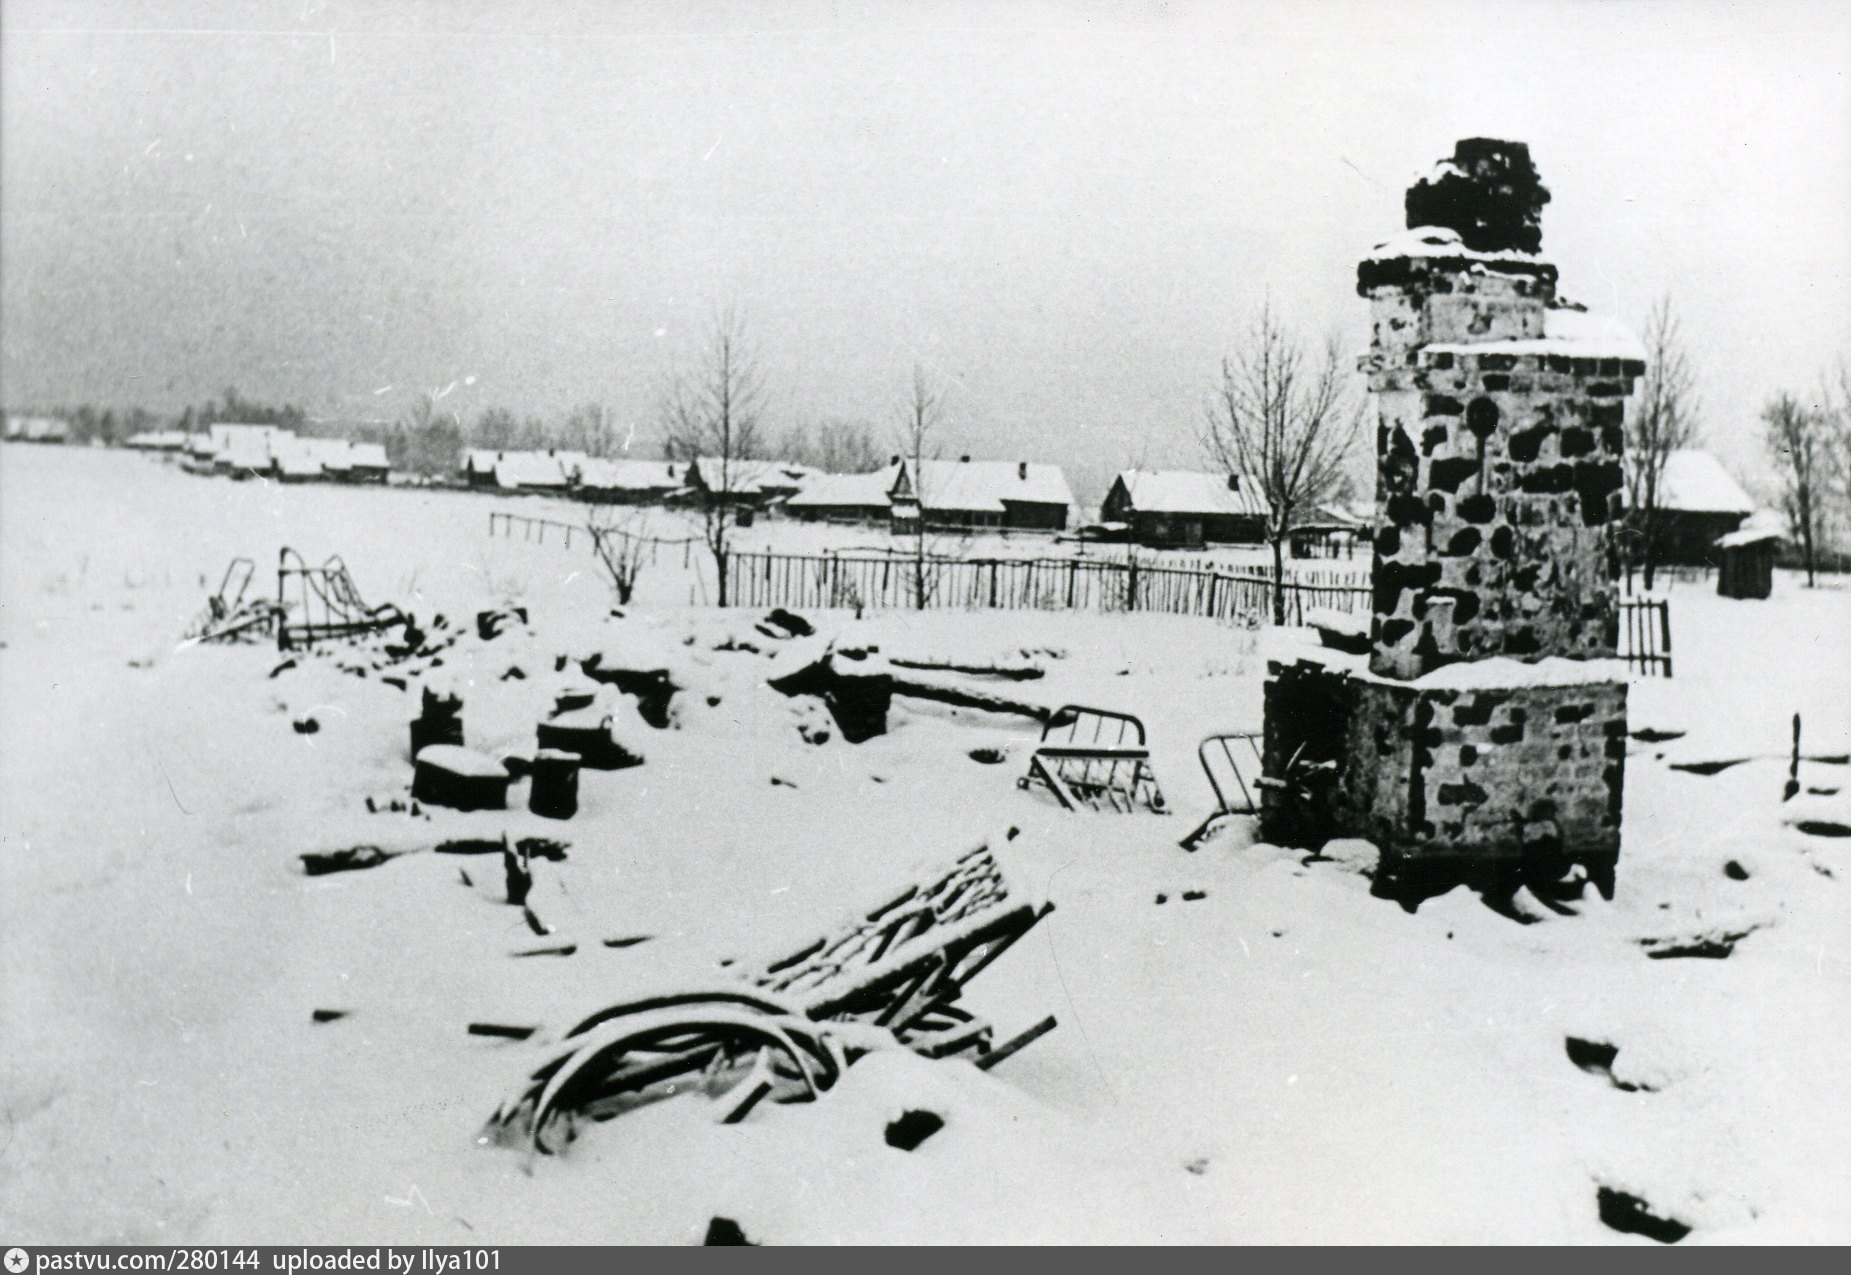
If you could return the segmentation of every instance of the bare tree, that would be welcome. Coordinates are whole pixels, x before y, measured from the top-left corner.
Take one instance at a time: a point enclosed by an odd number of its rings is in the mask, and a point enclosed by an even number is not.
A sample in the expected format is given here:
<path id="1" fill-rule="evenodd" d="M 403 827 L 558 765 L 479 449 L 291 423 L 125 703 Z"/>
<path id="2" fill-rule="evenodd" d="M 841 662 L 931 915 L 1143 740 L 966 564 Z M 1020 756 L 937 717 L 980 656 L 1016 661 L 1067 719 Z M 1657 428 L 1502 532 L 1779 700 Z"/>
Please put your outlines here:
<path id="1" fill-rule="evenodd" d="M 561 445 L 568 449 L 584 452 L 587 456 L 601 458 L 610 456 L 617 450 L 618 434 L 607 409 L 602 403 L 590 402 L 577 406 L 567 417 L 561 439 Z"/>
<path id="2" fill-rule="evenodd" d="M 518 423 L 512 411 L 502 407 L 489 407 L 480 414 L 471 432 L 471 442 L 478 448 L 493 451 L 505 451 L 511 446 L 517 435 Z"/>
<path id="3" fill-rule="evenodd" d="M 904 465 L 917 511 L 912 538 L 911 570 L 915 608 L 926 609 L 936 588 L 937 573 L 931 560 L 935 557 L 927 535 L 927 463 L 938 458 L 937 434 L 943 420 L 944 393 L 934 388 L 923 367 L 916 363 L 913 370 L 910 396 L 904 406 L 898 433 Z"/>
<path id="4" fill-rule="evenodd" d="M 1691 445 L 1696 433 L 1698 407 L 1691 370 L 1682 343 L 1681 326 L 1668 295 L 1657 300 L 1648 316 L 1644 338 L 1647 369 L 1641 392 L 1631 412 L 1625 437 L 1626 480 L 1632 548 L 1628 568 L 1636 561 L 1642 566 L 1644 588 L 1651 590 L 1663 546 L 1662 507 L 1664 476 L 1671 453 Z"/>
<path id="5" fill-rule="evenodd" d="M 664 393 L 661 407 L 664 451 L 669 458 L 699 463 L 707 490 L 701 507 L 702 538 L 716 565 L 718 605 L 729 605 L 728 564 L 739 490 L 750 460 L 758 456 L 766 391 L 764 377 L 740 316 L 729 311 L 717 317 L 696 365 L 675 376 Z"/>
<path id="6" fill-rule="evenodd" d="M 637 526 L 638 519 L 635 513 L 620 517 L 607 506 L 592 506 L 587 509 L 585 526 L 591 537 L 595 554 L 605 571 L 619 605 L 629 605 L 651 544 Z"/>
<path id="7" fill-rule="evenodd" d="M 1830 458 L 1829 468 L 1841 526 L 1851 527 L 1851 362 L 1841 361 L 1836 371 L 1835 384 L 1822 392 L 1822 396 L 1829 404 L 1829 426 L 1828 447 Z M 1844 542 L 1839 541 L 1838 548 L 1844 548 Z"/>
<path id="8" fill-rule="evenodd" d="M 863 422 L 831 421 L 821 425 L 816 432 L 814 445 L 815 465 L 830 473 L 869 473 L 880 468 L 883 462 L 882 453 L 870 428 Z"/>
<path id="9" fill-rule="evenodd" d="M 793 425 L 779 440 L 776 453 L 786 460 L 815 467 L 829 473 L 867 473 L 881 467 L 882 454 L 869 427 L 861 422 L 834 420 L 821 423 L 813 427 L 802 424 Z"/>
<path id="10" fill-rule="evenodd" d="M 1821 485 L 1826 476 L 1828 415 L 1822 410 L 1805 406 L 1784 391 L 1769 402 L 1762 413 L 1766 444 L 1782 483 L 1782 502 L 1793 536 L 1800 542 L 1809 588 L 1815 583 L 1816 544 L 1821 514 Z"/>
<path id="11" fill-rule="evenodd" d="M 1285 327 L 1264 307 L 1239 349 L 1225 359 L 1208 407 L 1203 445 L 1207 457 L 1265 502 L 1264 525 L 1273 560 L 1273 623 L 1285 622 L 1285 545 L 1301 514 L 1340 494 L 1361 416 L 1348 398 L 1336 341 L 1328 339 L 1320 355 L 1308 357 L 1298 336 Z"/>

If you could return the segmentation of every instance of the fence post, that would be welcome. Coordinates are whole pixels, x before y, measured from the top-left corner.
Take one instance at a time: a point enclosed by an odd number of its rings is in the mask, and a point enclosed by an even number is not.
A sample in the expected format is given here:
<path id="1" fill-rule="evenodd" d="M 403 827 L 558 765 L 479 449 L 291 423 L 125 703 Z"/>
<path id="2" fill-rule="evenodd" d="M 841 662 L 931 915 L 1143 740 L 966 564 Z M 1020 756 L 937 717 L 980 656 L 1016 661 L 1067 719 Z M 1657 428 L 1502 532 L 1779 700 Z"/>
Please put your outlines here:
<path id="1" fill-rule="evenodd" d="M 1657 603 L 1663 644 L 1663 661 L 1666 678 L 1672 678 L 1672 639 L 1669 621 L 1668 598 Z"/>

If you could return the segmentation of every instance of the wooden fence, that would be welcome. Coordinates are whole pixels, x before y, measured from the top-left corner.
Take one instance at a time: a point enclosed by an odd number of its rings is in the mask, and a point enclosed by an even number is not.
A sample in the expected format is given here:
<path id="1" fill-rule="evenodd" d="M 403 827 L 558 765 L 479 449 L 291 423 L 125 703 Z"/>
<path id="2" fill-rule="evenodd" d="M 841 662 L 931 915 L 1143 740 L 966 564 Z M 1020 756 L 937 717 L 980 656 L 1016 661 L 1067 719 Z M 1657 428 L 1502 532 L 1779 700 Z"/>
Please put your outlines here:
<path id="1" fill-rule="evenodd" d="M 1261 576 L 1147 565 L 1137 560 L 928 558 L 923 564 L 900 556 L 818 555 L 736 552 L 727 558 L 728 596 L 733 605 L 753 607 L 915 609 L 922 593 L 928 608 L 1141 611 L 1200 616 L 1230 623 L 1269 622 L 1272 614 L 1272 583 Z M 1371 596 L 1368 587 L 1288 583 L 1285 590 L 1286 623 L 1302 624 L 1306 613 L 1321 608 L 1354 613 L 1367 612 Z"/>
<path id="2" fill-rule="evenodd" d="M 1619 653 L 1631 669 L 1668 678 L 1672 676 L 1672 649 L 1668 599 L 1635 598 L 1622 600 L 1619 642 Z"/>
<path id="3" fill-rule="evenodd" d="M 916 560 L 896 554 L 786 554 L 740 551 L 727 555 L 727 598 L 733 606 L 886 610 L 915 609 L 923 589 L 926 608 L 1139 611 L 1198 616 L 1232 624 L 1272 622 L 1271 573 L 1216 571 L 1200 563 L 1188 567 L 1149 565 L 1138 559 L 979 559 L 928 557 L 922 571 Z M 1634 671 L 1671 677 L 1673 664 L 1668 600 L 1635 598 L 1622 600 L 1618 653 Z M 1322 609 L 1367 616 L 1373 596 L 1367 585 L 1310 583 L 1295 577 L 1285 587 L 1285 623 L 1305 625 L 1307 614 Z M 594 540 L 589 527 L 494 511 L 489 532 L 544 543 L 549 535 L 565 549 L 577 540 L 590 549 Z M 645 539 L 651 565 L 662 548 L 679 548 L 686 568 L 694 541 Z M 614 527 L 602 535 L 629 536 Z"/>

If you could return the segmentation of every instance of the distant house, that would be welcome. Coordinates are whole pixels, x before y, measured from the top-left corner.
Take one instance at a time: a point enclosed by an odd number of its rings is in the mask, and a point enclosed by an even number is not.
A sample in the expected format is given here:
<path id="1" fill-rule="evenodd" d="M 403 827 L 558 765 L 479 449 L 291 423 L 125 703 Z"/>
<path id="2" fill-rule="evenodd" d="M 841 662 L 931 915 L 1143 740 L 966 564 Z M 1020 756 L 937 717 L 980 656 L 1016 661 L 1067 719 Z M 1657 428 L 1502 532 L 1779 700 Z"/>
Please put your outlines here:
<path id="1" fill-rule="evenodd" d="M 7 440 L 55 444 L 62 444 L 68 440 L 68 426 L 62 419 L 52 417 L 12 415 L 6 418 L 5 436 Z"/>
<path id="2" fill-rule="evenodd" d="M 581 466 L 577 481 L 577 492 L 582 498 L 595 503 L 642 504 L 663 502 L 673 493 L 685 486 L 686 466 L 679 462 L 637 459 L 593 459 L 588 460 Z"/>
<path id="3" fill-rule="evenodd" d="M 1676 450 L 1667 457 L 1658 492 L 1659 512 L 1655 522 L 1656 561 L 1676 565 L 1713 565 L 1718 561 L 1715 545 L 1720 538 L 1738 530 L 1755 509 L 1754 502 L 1715 457 L 1705 450 Z"/>
<path id="4" fill-rule="evenodd" d="M 896 530 L 905 531 L 914 519 L 922 519 L 926 527 L 961 529 L 987 528 L 1058 531 L 1065 529 L 1074 499 L 1060 466 L 1041 463 L 1001 461 L 972 461 L 967 457 L 957 461 L 901 462 L 888 495 Z"/>
<path id="5" fill-rule="evenodd" d="M 1153 547 L 1199 547 L 1208 543 L 1257 543 L 1263 540 L 1268 503 L 1251 482 L 1243 483 L 1240 476 L 1188 471 L 1153 471 L 1134 469 L 1118 473 L 1101 506 L 1103 521 L 1127 524 L 1133 541 Z"/>
<path id="6" fill-rule="evenodd" d="M 188 446 L 189 436 L 181 431 L 154 431 L 138 433 L 124 440 L 123 446 L 137 450 L 156 452 L 180 452 Z"/>
<path id="7" fill-rule="evenodd" d="M 320 458 L 312 450 L 298 449 L 286 453 L 274 459 L 274 472 L 279 481 L 287 483 L 297 483 L 321 480 L 325 475 L 324 467 Z"/>
<path id="8" fill-rule="evenodd" d="M 385 446 L 375 443 L 356 443 L 347 445 L 344 455 L 345 465 L 334 475 L 350 482 L 384 484 L 389 480 L 390 468 Z"/>
<path id="9" fill-rule="evenodd" d="M 497 487 L 496 470 L 504 453 L 495 450 L 481 449 L 469 449 L 464 453 L 463 474 L 465 482 L 472 487 Z"/>
<path id="10" fill-rule="evenodd" d="M 897 479 L 900 467 L 897 462 L 874 472 L 861 474 L 822 474 L 785 502 L 784 509 L 790 516 L 806 521 L 858 522 L 886 521 L 891 513 L 889 494 Z"/>
<path id="11" fill-rule="evenodd" d="M 505 491 L 536 492 L 564 492 L 570 483 L 563 463 L 555 456 L 541 452 L 502 452 L 494 470 L 496 488 Z"/>
<path id="12" fill-rule="evenodd" d="M 781 476 L 776 474 L 771 462 L 736 458 L 699 457 L 687 463 L 685 489 L 690 501 L 703 505 L 721 503 L 722 494 L 727 498 L 724 503 L 761 509 L 769 502 Z"/>

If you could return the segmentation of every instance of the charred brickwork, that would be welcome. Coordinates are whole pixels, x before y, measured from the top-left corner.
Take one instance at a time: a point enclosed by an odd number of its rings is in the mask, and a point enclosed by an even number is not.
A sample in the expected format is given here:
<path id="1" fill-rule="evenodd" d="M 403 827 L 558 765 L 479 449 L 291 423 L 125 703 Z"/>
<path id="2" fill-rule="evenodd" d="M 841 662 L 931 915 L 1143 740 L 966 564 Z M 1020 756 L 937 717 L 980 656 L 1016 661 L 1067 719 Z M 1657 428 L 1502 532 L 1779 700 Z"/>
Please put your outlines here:
<path id="1" fill-rule="evenodd" d="M 1557 303 L 1555 267 L 1540 259 L 1540 212 L 1548 197 L 1521 144 L 1470 140 L 1407 194 L 1409 234 L 1380 248 L 1359 266 L 1357 291 L 1372 302 L 1375 339 L 1363 364 L 1376 404 L 1378 482 L 1369 671 L 1336 658 L 1270 666 L 1264 754 L 1272 785 L 1262 803 L 1266 835 L 1304 846 L 1341 834 L 1375 841 L 1389 873 L 1440 864 L 1469 869 L 1582 862 L 1607 889 L 1618 852 L 1624 764 L 1626 686 L 1597 667 L 1531 671 L 1504 663 L 1437 677 L 1448 666 L 1502 657 L 1519 662 L 1612 659 L 1618 638 L 1616 534 L 1621 516 L 1626 401 L 1645 369 L 1628 342 L 1591 340 L 1580 310 Z"/>
<path id="2" fill-rule="evenodd" d="M 1371 367 L 1378 406 L 1378 498 L 1381 524 L 1375 542 L 1372 669 L 1383 676 L 1413 678 L 1458 660 L 1503 655 L 1528 661 L 1548 656 L 1612 658 L 1619 630 L 1615 533 L 1622 510 L 1625 399 L 1644 366 L 1635 360 L 1531 352 L 1473 352 L 1467 343 L 1413 349 L 1399 365 Z"/>

